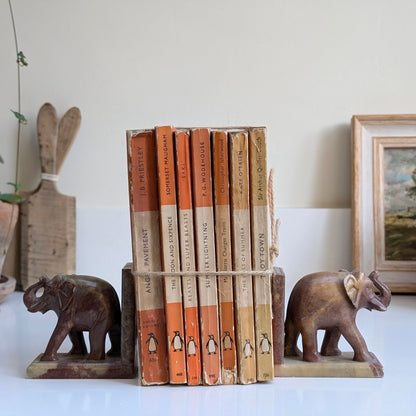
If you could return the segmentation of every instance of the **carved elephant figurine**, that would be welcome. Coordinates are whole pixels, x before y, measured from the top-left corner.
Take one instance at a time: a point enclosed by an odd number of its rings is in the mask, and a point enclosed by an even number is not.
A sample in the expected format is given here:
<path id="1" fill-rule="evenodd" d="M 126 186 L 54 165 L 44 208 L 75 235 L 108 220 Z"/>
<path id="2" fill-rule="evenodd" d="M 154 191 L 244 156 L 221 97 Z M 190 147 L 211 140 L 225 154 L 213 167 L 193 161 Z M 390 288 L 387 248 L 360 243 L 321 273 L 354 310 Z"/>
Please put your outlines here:
<path id="1" fill-rule="evenodd" d="M 50 361 L 58 359 L 57 351 L 68 334 L 73 346 L 69 354 L 87 354 L 83 331 L 89 331 L 90 349 L 89 360 L 105 360 L 105 339 L 108 332 L 112 347 L 108 354 L 116 356 L 120 354 L 121 330 L 121 316 L 119 299 L 115 290 L 109 283 L 96 277 L 76 275 L 56 275 L 53 279 L 44 278 L 27 289 L 24 295 L 23 300 L 29 312 L 39 312 L 44 313 L 51 310 L 57 314 L 58 320 L 45 351 L 41 359 L 43 361 Z"/>
<path id="2" fill-rule="evenodd" d="M 353 348 L 355 361 L 374 363 L 374 357 L 368 350 L 364 339 L 358 329 L 355 322 L 357 311 L 362 308 L 385 311 L 390 303 L 391 295 L 389 288 L 380 281 L 378 272 L 374 271 L 367 277 L 362 272 L 352 273 L 345 271 L 337 272 L 320 272 L 307 275 L 297 282 L 291 294 L 288 304 L 285 325 L 285 356 L 302 356 L 297 346 L 297 341 L 300 333 L 302 337 L 303 351 L 303 360 L 311 362 L 322 362 L 322 356 L 330 356 L 341 355 L 337 345 L 342 334 Z M 321 356 L 318 352 L 317 341 L 317 333 L 319 329 L 326 330 L 321 349 Z M 373 287 L 380 291 L 378 295 Z"/>

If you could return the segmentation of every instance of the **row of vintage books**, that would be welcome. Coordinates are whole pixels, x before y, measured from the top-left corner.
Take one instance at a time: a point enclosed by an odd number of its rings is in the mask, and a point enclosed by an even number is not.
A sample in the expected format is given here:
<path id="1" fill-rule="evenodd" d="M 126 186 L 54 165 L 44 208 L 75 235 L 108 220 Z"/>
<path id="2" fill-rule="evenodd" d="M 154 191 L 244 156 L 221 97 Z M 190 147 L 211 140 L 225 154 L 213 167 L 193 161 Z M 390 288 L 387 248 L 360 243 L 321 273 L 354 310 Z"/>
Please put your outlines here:
<path id="1" fill-rule="evenodd" d="M 127 131 L 128 166 L 133 258 L 133 272 L 136 284 L 136 294 L 140 380 L 143 385 L 171 383 L 192 385 L 247 384 L 274 378 L 272 331 L 271 284 L 269 251 L 266 140 L 266 127 L 225 128 L 175 128 L 171 126 L 163 126 L 152 129 Z"/>

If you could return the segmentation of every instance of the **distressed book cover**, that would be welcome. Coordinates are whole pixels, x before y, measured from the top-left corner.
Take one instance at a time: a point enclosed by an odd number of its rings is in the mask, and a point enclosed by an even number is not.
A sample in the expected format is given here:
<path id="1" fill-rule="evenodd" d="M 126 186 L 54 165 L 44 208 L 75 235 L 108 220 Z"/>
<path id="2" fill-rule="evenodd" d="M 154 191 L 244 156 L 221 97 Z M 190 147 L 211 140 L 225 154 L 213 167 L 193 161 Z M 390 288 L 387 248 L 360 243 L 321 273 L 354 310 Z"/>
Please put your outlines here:
<path id="1" fill-rule="evenodd" d="M 160 213 L 160 226 L 162 261 L 162 269 L 166 272 L 180 272 L 180 266 L 176 190 L 173 133 L 171 125 L 170 126 L 156 127 L 156 140 Z M 182 292 L 181 276 L 176 275 L 164 275 L 164 287 L 168 352 L 170 384 L 187 384 L 186 362 Z"/>
<path id="2" fill-rule="evenodd" d="M 207 385 L 221 384 L 221 370 L 219 324 L 218 313 L 217 281 L 215 275 L 203 275 L 203 271 L 216 271 L 215 241 L 212 190 L 211 161 L 210 133 L 207 128 L 191 130 L 191 151 L 193 195 L 197 269 L 200 273 L 198 279 L 201 345 L 202 343 L 202 373 L 203 383 Z"/>
<path id="3" fill-rule="evenodd" d="M 248 135 L 246 131 L 229 132 L 230 185 L 231 189 L 232 246 L 233 256 L 233 270 L 238 271 L 252 271 L 251 256 L 250 208 L 249 201 L 249 175 L 248 152 Z M 253 293 L 252 276 L 248 274 L 234 276 L 235 294 L 237 345 L 238 371 L 238 382 L 243 385 L 257 382 L 256 371 L 256 347 L 254 329 Z"/>
<path id="4" fill-rule="evenodd" d="M 268 209 L 267 174 L 267 150 L 266 127 L 249 128 L 250 195 L 251 219 L 252 265 L 254 270 L 263 271 L 270 270 L 269 257 Z M 272 307 L 271 284 L 271 275 L 253 275 L 255 328 L 257 373 L 257 381 L 265 381 L 274 379 L 274 371 L 272 329 Z"/>
<path id="5" fill-rule="evenodd" d="M 188 131 L 175 131 L 176 166 L 177 191 L 178 201 L 179 235 L 181 262 L 182 271 L 190 272 L 196 270 L 193 216 L 192 190 L 191 175 L 190 148 L 190 136 Z M 184 312 L 187 367 L 188 381 L 188 385 L 197 385 L 201 384 L 201 347 L 199 325 L 197 282 L 196 275 L 182 276 L 182 281 Z"/>
<path id="6" fill-rule="evenodd" d="M 129 187 L 131 226 L 133 266 L 133 272 L 148 272 L 161 270 L 159 227 L 159 208 L 157 190 L 155 179 L 157 175 L 155 153 L 154 130 L 128 130 L 127 135 L 127 152 Z M 163 384 L 169 382 L 166 335 L 165 330 L 165 316 L 163 300 L 163 282 L 160 276 L 147 276 L 141 275 L 134 278 L 137 313 L 137 323 L 140 381 L 144 385 Z"/>
<path id="7" fill-rule="evenodd" d="M 231 231 L 229 173 L 228 160 L 228 139 L 227 132 L 223 130 L 217 131 L 212 131 L 212 146 L 214 197 L 215 228 L 216 242 L 216 258 L 218 271 L 232 271 L 232 254 Z M 218 282 L 221 350 L 222 356 L 221 368 L 222 372 L 222 384 L 237 384 L 237 364 L 235 334 L 234 313 L 233 278 L 231 275 L 219 275 Z"/>

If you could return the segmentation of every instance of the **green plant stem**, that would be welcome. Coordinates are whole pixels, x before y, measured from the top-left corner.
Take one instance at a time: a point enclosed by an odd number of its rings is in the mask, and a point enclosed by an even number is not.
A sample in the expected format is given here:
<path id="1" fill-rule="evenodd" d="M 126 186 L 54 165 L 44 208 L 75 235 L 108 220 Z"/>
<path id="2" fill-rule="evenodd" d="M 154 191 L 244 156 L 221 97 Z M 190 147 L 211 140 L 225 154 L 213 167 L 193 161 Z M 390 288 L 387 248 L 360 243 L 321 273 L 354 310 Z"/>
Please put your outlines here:
<path id="1" fill-rule="evenodd" d="M 13 11 L 11 0 L 8 0 L 14 36 L 14 40 L 16 51 L 17 78 L 18 107 L 18 113 L 21 114 L 21 87 L 20 66 L 18 56 L 19 52 L 17 34 Z M 15 176 L 15 195 L 17 192 L 17 185 L 19 181 L 19 166 L 20 156 L 21 122 L 18 120 L 17 143 L 16 159 Z M 6 255 L 6 244 L 12 232 L 13 217 L 16 209 L 18 209 L 16 204 L 12 202 L 12 213 L 4 240 L 0 242 L 0 249 L 4 256 Z M 1 274 L 2 270 L 0 270 L 0 278 Z"/>
<path id="2" fill-rule="evenodd" d="M 21 84 L 20 67 L 19 63 L 17 59 L 19 51 L 18 44 L 17 34 L 14 16 L 11 0 L 8 0 L 13 30 L 14 36 L 14 40 L 16 52 L 17 78 L 18 105 L 18 112 L 21 113 Z M 17 184 L 19 183 L 19 172 L 20 152 L 21 130 L 21 125 L 20 121 L 18 122 L 17 141 L 16 162 L 15 175 L 15 179 L 14 183 Z"/>

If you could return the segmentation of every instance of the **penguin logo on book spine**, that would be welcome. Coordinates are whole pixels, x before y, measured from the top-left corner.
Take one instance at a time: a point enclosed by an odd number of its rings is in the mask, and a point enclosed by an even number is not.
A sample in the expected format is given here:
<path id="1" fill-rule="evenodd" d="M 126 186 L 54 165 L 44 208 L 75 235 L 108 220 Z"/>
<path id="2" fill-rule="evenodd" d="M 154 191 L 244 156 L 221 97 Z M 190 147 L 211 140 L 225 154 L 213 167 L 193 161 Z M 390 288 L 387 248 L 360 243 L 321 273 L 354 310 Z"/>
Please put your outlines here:
<path id="1" fill-rule="evenodd" d="M 252 354 L 254 350 L 254 349 L 250 342 L 250 339 L 246 339 L 246 343 L 243 348 L 244 355 L 246 359 L 248 358 L 252 358 Z"/>
<path id="2" fill-rule="evenodd" d="M 148 346 L 148 353 L 151 354 L 156 354 L 157 352 L 157 348 L 158 342 L 154 334 L 152 333 L 148 333 L 149 337 L 146 341 L 146 343 Z"/>
<path id="3" fill-rule="evenodd" d="M 189 336 L 189 340 L 187 346 L 187 347 L 188 356 L 195 356 L 197 348 L 198 348 L 196 344 L 193 336 Z"/>
<path id="4" fill-rule="evenodd" d="M 218 345 L 214 338 L 214 335 L 209 335 L 209 339 L 206 345 L 207 350 L 209 355 L 213 354 L 217 354 L 216 353 L 218 346 Z"/>
<path id="5" fill-rule="evenodd" d="M 267 333 L 263 333 L 262 335 L 263 337 L 260 341 L 260 349 L 262 354 L 266 354 L 264 353 L 270 354 L 270 350 L 272 345 L 268 337 L 268 335 Z"/>
<path id="6" fill-rule="evenodd" d="M 229 331 L 224 331 L 225 334 L 222 340 L 223 344 L 223 348 L 225 350 L 223 351 L 232 350 L 233 339 L 231 338 L 230 333 Z"/>
<path id="7" fill-rule="evenodd" d="M 180 331 L 174 331 L 174 336 L 171 343 L 174 352 L 179 351 L 177 350 L 182 351 L 183 344 L 184 342 L 180 335 Z"/>

